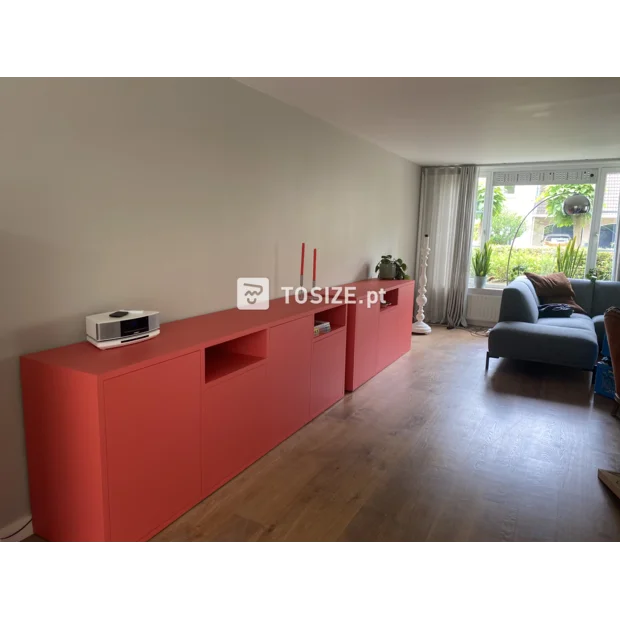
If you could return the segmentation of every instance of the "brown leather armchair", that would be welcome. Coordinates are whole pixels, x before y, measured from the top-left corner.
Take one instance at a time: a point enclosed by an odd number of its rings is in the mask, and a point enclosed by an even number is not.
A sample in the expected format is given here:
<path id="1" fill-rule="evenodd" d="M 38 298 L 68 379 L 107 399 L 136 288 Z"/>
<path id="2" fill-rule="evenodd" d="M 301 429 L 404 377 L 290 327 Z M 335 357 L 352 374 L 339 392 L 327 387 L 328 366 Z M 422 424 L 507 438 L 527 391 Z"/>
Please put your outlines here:
<path id="1" fill-rule="evenodd" d="M 604 322 L 609 348 L 612 366 L 614 372 L 616 409 L 613 414 L 618 418 L 618 411 L 620 407 L 620 396 L 618 393 L 620 386 L 620 308 L 616 307 L 610 307 L 604 314 Z M 620 472 L 598 469 L 598 478 L 620 499 Z"/>
<path id="2" fill-rule="evenodd" d="M 613 373 L 614 371 L 616 409 L 613 414 L 617 416 L 620 405 L 620 396 L 618 393 L 620 386 L 620 308 L 616 307 L 610 307 L 604 314 L 604 322 L 609 348 Z"/>

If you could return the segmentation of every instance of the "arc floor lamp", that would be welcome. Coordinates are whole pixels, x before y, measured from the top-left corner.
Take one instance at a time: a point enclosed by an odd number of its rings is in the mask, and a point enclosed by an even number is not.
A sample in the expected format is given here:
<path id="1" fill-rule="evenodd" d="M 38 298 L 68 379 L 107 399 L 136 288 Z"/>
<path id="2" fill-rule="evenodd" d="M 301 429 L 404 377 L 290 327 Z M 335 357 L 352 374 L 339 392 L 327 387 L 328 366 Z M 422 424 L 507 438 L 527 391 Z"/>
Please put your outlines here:
<path id="1" fill-rule="evenodd" d="M 572 216 L 586 214 L 590 211 L 591 205 L 590 201 L 584 194 L 573 194 L 565 199 L 563 205 L 563 211 L 565 215 Z M 535 204 L 533 208 L 524 216 L 519 225 L 512 240 L 509 252 L 506 271 L 506 282 L 509 283 L 511 255 L 514 245 L 522 226 L 528 217 L 540 206 L 555 198 L 559 197 L 559 195 L 556 195 L 547 197 Z"/>

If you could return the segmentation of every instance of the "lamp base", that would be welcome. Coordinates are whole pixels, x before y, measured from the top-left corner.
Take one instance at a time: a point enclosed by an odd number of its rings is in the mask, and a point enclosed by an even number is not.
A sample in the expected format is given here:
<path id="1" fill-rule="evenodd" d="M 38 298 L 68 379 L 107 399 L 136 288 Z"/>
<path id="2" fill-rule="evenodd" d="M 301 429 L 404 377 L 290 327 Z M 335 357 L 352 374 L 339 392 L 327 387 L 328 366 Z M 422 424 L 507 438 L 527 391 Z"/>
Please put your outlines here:
<path id="1" fill-rule="evenodd" d="M 433 332 L 430 326 L 422 321 L 417 321 L 412 324 L 412 334 L 420 334 L 424 335 Z"/>

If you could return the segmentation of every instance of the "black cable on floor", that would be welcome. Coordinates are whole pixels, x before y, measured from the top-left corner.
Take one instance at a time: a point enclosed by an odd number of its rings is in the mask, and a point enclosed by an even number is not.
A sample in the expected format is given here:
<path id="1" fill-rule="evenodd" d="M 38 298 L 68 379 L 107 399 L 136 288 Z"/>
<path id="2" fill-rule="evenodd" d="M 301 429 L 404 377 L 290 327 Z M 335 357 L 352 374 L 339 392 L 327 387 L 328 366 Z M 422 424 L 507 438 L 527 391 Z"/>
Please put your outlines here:
<path id="1" fill-rule="evenodd" d="M 491 327 L 481 327 L 471 326 L 469 327 L 460 327 L 458 328 L 469 332 L 472 336 L 483 337 L 488 337 Z"/>
<path id="2" fill-rule="evenodd" d="M 6 537 L 4 537 L 0 538 L 1 542 L 9 539 L 13 537 L 22 531 L 32 522 L 32 518 L 31 517 L 23 526 L 13 533 Z"/>

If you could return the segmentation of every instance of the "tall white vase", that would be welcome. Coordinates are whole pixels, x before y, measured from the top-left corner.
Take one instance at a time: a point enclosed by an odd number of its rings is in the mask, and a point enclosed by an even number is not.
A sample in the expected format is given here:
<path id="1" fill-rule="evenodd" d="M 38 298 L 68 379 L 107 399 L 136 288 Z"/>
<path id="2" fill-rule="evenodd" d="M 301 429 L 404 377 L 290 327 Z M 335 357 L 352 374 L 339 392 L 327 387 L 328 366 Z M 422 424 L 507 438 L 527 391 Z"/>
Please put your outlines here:
<path id="1" fill-rule="evenodd" d="M 430 326 L 424 322 L 425 315 L 424 312 L 424 307 L 427 302 L 426 292 L 427 278 L 427 265 L 430 252 L 428 233 L 424 238 L 424 245 L 421 254 L 421 266 L 420 275 L 419 292 L 416 300 L 418 307 L 418 311 L 416 315 L 416 320 L 412 326 L 412 334 L 428 334 L 432 331 Z"/>

